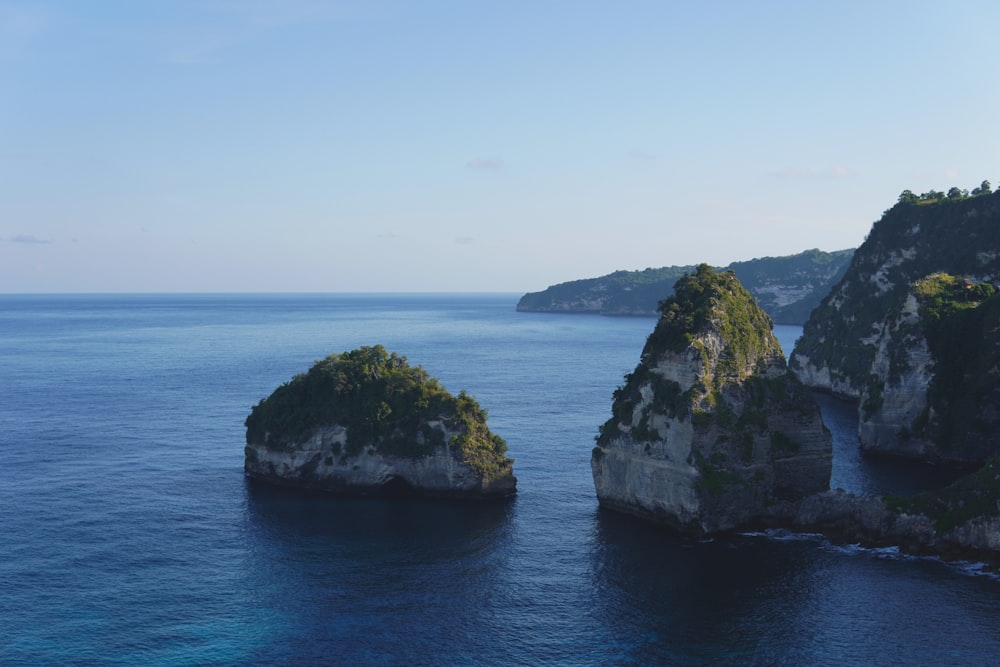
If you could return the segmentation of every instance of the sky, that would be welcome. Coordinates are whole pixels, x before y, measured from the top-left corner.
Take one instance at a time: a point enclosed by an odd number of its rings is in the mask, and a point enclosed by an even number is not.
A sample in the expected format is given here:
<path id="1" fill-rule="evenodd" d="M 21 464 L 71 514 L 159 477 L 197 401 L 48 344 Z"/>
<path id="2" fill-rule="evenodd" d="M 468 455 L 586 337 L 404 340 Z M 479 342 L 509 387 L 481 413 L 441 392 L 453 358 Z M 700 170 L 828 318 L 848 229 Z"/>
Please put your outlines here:
<path id="1" fill-rule="evenodd" d="M 524 292 L 625 269 L 733 261 L 860 246 L 871 226 L 905 189 L 920 192 L 1000 183 L 1000 3 L 989 1 L 711 2 L 547 0 L 0 0 L 0 292 Z"/>

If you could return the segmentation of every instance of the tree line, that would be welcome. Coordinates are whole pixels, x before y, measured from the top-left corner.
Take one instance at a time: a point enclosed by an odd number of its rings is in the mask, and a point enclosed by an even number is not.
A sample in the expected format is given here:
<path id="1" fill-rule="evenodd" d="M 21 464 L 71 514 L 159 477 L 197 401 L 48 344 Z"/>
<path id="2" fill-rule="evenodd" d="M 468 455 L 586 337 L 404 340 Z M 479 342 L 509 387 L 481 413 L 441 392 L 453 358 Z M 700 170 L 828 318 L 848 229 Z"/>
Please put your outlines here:
<path id="1" fill-rule="evenodd" d="M 979 186 L 970 191 L 966 189 L 961 189 L 957 187 L 951 187 L 946 193 L 934 190 L 929 191 L 918 195 L 908 189 L 903 191 L 899 196 L 898 203 L 909 204 L 930 204 L 945 200 L 953 201 L 966 199 L 970 197 L 974 197 L 991 194 L 992 190 L 991 184 L 988 180 L 984 180 Z"/>

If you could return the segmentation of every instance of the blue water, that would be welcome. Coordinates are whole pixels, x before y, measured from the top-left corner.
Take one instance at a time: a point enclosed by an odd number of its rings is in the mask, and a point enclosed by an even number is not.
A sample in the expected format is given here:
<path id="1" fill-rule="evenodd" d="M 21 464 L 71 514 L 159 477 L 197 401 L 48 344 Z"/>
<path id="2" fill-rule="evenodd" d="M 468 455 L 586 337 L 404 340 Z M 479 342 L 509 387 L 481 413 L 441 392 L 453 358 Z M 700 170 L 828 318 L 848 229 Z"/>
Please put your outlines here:
<path id="1" fill-rule="evenodd" d="M 814 537 L 776 534 L 697 542 L 682 541 L 657 526 L 597 509 L 588 462 L 598 425 L 610 415 L 611 392 L 634 365 L 653 320 L 514 312 L 518 295 L 163 296 L 0 296 L 0 665 L 987 665 L 1000 653 L 1000 582 L 967 567 L 832 544 Z M 489 411 L 490 427 L 507 440 L 520 485 L 516 500 L 495 505 L 345 499 L 250 484 L 242 475 L 243 421 L 253 403 L 322 356 L 377 342 L 423 366 L 452 392 L 467 388 Z M 837 447 L 833 484 L 860 493 L 917 490 L 935 477 L 925 469 L 899 471 L 857 455 L 852 406 L 824 398 L 824 412 Z M 777 328 L 787 350 L 800 330 Z"/>

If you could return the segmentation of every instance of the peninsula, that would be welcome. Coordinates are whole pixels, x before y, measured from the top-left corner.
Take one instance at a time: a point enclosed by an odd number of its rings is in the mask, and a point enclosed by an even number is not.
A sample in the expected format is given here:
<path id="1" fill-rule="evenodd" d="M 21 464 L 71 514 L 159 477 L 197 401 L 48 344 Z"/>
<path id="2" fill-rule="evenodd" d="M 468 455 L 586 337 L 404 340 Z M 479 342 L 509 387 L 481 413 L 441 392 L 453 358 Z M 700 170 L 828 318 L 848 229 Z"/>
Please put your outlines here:
<path id="1" fill-rule="evenodd" d="M 829 252 L 812 249 L 792 256 L 760 258 L 732 263 L 725 268 L 733 271 L 743 285 L 776 323 L 801 325 L 820 301 L 841 278 L 853 254 L 852 249 Z M 523 312 L 587 313 L 607 315 L 658 316 L 658 303 L 671 294 L 675 281 L 694 270 L 695 266 L 670 266 L 639 271 L 619 271 L 597 278 L 576 280 L 551 286 L 543 291 L 525 294 L 517 305 L 517 310 Z"/>

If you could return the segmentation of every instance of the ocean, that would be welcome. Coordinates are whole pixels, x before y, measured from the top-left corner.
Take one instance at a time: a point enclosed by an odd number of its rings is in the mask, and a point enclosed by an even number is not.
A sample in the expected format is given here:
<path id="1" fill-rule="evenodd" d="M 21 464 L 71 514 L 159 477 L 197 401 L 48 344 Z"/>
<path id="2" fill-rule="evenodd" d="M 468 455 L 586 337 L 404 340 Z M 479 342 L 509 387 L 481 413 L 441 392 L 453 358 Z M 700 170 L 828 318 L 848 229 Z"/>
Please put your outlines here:
<path id="1" fill-rule="evenodd" d="M 0 295 L 0 665 L 993 665 L 1000 654 L 1000 582 L 975 563 L 949 563 L 829 542 L 817 536 L 774 532 L 698 541 L 682 539 L 656 525 L 598 509 L 588 462 L 598 428 L 610 415 L 611 394 L 636 363 L 653 319 L 515 312 L 516 294 L 392 295 Z M 406 356 L 455 393 L 465 388 L 488 410 L 490 429 L 506 439 L 519 482 L 516 499 L 495 503 L 360 499 L 268 487 L 243 478 L 244 421 L 252 405 L 321 357 L 375 343 Z M 866 460 L 857 453 L 853 405 L 820 397 L 836 445 L 832 486 L 863 494 L 911 493 L 947 480 L 949 471 Z M 787 352 L 802 329 L 778 326 L 775 330 Z"/>

